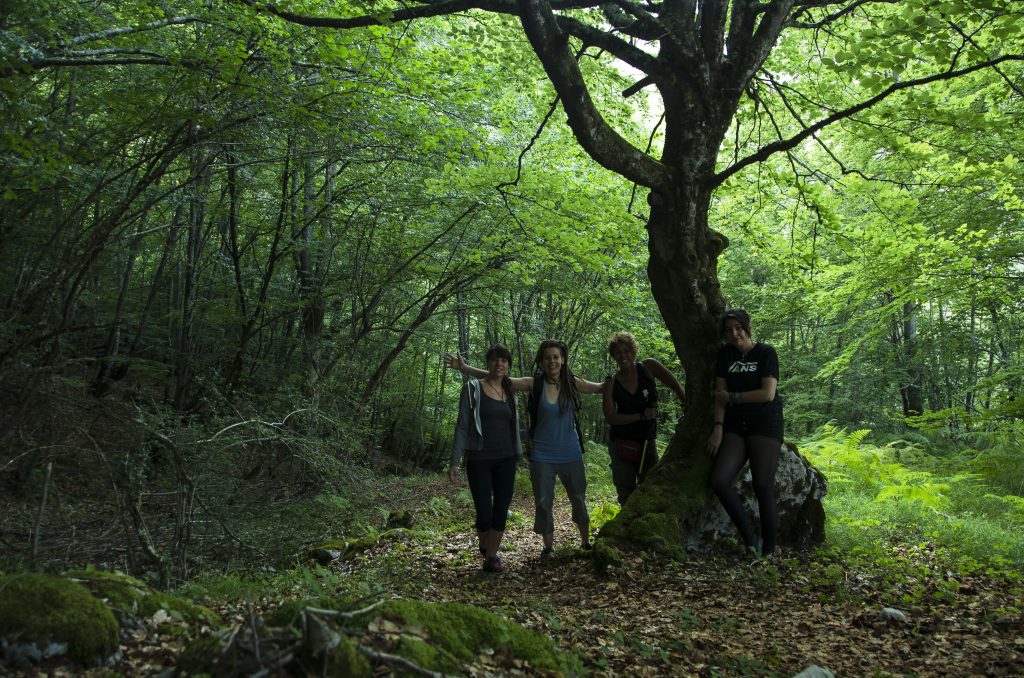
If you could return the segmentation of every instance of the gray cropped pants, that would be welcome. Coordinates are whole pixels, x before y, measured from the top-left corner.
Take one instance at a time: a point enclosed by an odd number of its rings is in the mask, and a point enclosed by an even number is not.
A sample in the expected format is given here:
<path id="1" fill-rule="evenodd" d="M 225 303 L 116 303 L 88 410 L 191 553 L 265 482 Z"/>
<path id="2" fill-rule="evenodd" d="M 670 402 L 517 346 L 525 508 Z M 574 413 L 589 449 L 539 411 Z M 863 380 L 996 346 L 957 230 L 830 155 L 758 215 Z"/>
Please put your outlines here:
<path id="1" fill-rule="evenodd" d="M 572 510 L 572 521 L 580 526 L 589 526 L 589 515 L 585 501 L 587 483 L 584 463 L 582 459 L 574 462 L 559 464 L 540 462 L 531 460 L 530 465 L 531 482 L 535 501 L 535 518 L 533 531 L 539 535 L 554 533 L 554 521 L 553 510 L 555 483 L 556 477 L 560 480 L 567 493 Z"/>

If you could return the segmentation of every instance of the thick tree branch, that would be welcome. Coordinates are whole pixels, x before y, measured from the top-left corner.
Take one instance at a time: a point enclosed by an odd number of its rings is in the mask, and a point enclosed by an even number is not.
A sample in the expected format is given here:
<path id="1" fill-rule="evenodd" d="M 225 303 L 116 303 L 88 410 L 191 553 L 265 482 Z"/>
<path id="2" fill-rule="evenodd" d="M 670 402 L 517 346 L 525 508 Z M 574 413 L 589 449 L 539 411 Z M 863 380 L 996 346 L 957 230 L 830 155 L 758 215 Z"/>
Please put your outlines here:
<path id="1" fill-rule="evenodd" d="M 32 70 L 39 70 L 44 68 L 63 67 L 87 67 L 125 65 L 151 65 L 166 66 L 171 65 L 171 61 L 165 57 L 158 55 L 148 56 L 120 56 L 104 58 L 77 57 L 73 56 L 59 57 L 48 57 L 25 63 Z M 0 77 L 14 75 L 13 71 L 0 72 Z"/>
<path id="2" fill-rule="evenodd" d="M 267 3 L 256 0 L 237 0 L 242 3 L 260 11 L 265 11 L 289 22 L 311 27 L 348 29 L 401 22 L 424 18 L 449 15 L 476 9 L 497 13 L 513 15 L 518 14 L 518 6 L 516 0 L 447 0 L 436 2 L 426 2 L 414 7 L 408 7 L 374 15 L 364 15 L 352 17 L 333 17 L 298 14 L 281 9 L 272 3 Z M 599 7 L 604 0 L 557 0 L 552 3 L 553 9 L 581 9 Z"/>
<path id="3" fill-rule="evenodd" d="M 807 29 L 820 29 L 832 24 L 846 16 L 850 15 L 860 7 L 873 4 L 898 4 L 899 0 L 855 0 L 851 2 L 844 0 L 805 0 L 796 2 L 798 10 L 787 23 L 787 27 L 791 27 Z M 813 22 L 803 22 L 798 19 L 808 13 L 811 9 L 827 7 L 840 4 L 840 9 Z"/>
<path id="4" fill-rule="evenodd" d="M 731 83 L 724 83 L 737 91 L 741 91 L 760 68 L 771 52 L 775 45 L 794 4 L 794 0 L 774 0 L 762 9 L 757 9 L 761 16 L 752 36 L 741 36 L 743 45 L 728 44 Z M 748 28 L 754 26 L 752 15 L 743 22 Z M 738 10 L 734 3 L 734 11 Z"/>
<path id="5" fill-rule="evenodd" d="M 703 61 L 707 64 L 711 71 L 717 71 L 719 65 L 725 57 L 725 29 L 728 1 L 722 0 L 706 1 L 699 3 L 699 12 L 698 25 L 700 30 L 701 44 L 703 51 Z M 742 11 L 740 5 L 745 9 L 746 2 L 742 0 L 733 3 L 733 12 Z"/>
<path id="6" fill-rule="evenodd" d="M 160 20 L 137 26 L 121 26 L 76 36 L 57 46 L 39 48 L 15 36 L 15 40 L 24 51 L 19 64 L 0 67 L 0 78 L 52 67 L 82 67 L 124 65 L 170 65 L 173 61 L 164 55 L 139 48 L 117 47 L 89 50 L 75 50 L 70 48 L 91 42 L 160 29 L 168 26 L 207 22 L 196 15 L 185 15 Z"/>
<path id="7" fill-rule="evenodd" d="M 577 63 L 569 49 L 568 38 L 560 29 L 550 3 L 545 0 L 520 0 L 520 15 L 524 30 L 562 102 L 567 115 L 569 125 L 582 148 L 601 165 L 637 183 L 650 187 L 664 187 L 669 183 L 669 173 L 667 168 L 632 145 L 614 130 L 603 118 L 592 100 Z"/>
<path id="8" fill-rule="evenodd" d="M 1024 55 L 1015 55 L 1002 56 L 959 69 L 953 69 L 928 76 L 895 83 L 876 95 L 855 105 L 835 113 L 807 127 L 792 137 L 769 144 L 733 164 L 715 176 L 712 182 L 713 187 L 720 185 L 730 177 L 749 165 L 764 161 L 776 153 L 792 149 L 817 132 L 834 123 L 850 117 L 875 105 L 900 91 L 940 81 L 951 79 L 996 66 L 1002 63 L 1013 61 L 1024 61 Z"/>
<path id="9" fill-rule="evenodd" d="M 615 0 L 614 4 L 609 2 L 601 7 L 606 19 L 617 31 L 634 38 L 647 41 L 655 41 L 668 32 L 660 22 L 658 17 L 635 4 L 624 0 Z"/>
<path id="10" fill-rule="evenodd" d="M 66 46 L 71 47 L 97 40 L 107 39 L 122 35 L 133 34 L 161 28 L 172 25 L 180 25 L 192 23 L 206 23 L 200 17 L 193 15 L 185 15 L 152 22 L 137 26 L 117 27 L 77 36 L 67 41 Z"/>
<path id="11" fill-rule="evenodd" d="M 608 52 L 629 65 L 648 74 L 654 74 L 658 68 L 658 63 L 656 57 L 605 31 L 571 17 L 556 16 L 556 21 L 559 28 L 569 34 L 580 39 L 589 44 Z"/>

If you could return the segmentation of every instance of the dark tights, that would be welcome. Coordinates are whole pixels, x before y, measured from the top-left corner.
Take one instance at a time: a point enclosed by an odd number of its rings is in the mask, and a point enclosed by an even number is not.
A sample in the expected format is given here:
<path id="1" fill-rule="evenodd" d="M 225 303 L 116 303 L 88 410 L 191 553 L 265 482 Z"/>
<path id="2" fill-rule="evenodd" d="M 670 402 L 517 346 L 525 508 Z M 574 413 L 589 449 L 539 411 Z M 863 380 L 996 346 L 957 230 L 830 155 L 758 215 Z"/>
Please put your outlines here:
<path id="1" fill-rule="evenodd" d="M 466 473 L 476 511 L 476 528 L 478 532 L 486 532 L 490 530 L 501 532 L 505 530 L 510 505 L 513 494 L 517 459 L 513 455 L 500 459 L 466 460 Z"/>
<path id="2" fill-rule="evenodd" d="M 736 433 L 726 432 L 715 458 L 711 478 L 711 485 L 726 511 L 736 526 L 745 544 L 749 546 L 756 546 L 756 541 L 741 498 L 733 487 L 733 482 L 746 460 L 750 462 L 753 489 L 758 502 L 761 526 L 762 554 L 774 554 L 779 520 L 774 491 L 774 482 L 781 444 L 777 439 L 768 436 L 754 435 L 742 436 Z"/>

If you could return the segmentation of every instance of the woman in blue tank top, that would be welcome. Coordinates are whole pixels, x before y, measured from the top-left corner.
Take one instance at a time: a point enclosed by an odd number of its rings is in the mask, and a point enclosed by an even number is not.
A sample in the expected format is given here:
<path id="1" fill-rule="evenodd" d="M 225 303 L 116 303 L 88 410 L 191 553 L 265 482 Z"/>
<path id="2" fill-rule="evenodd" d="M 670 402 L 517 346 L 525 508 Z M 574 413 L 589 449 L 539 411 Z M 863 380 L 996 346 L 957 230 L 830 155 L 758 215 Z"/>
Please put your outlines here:
<path id="1" fill-rule="evenodd" d="M 511 379 L 513 390 L 530 392 L 532 450 L 530 454 L 530 471 L 535 503 L 534 532 L 542 536 L 541 559 L 548 559 L 554 551 L 554 525 L 553 508 L 555 479 L 560 480 L 567 493 L 572 509 L 572 519 L 580 533 L 582 549 L 591 549 L 589 515 L 585 502 L 586 476 L 583 458 L 583 444 L 576 417 L 580 393 L 603 393 L 604 384 L 585 380 L 573 374 L 568 365 L 568 348 L 563 341 L 549 339 L 541 343 L 535 356 L 536 376 Z M 450 366 L 473 376 L 483 376 L 487 372 L 467 365 L 459 355 L 446 355 Z"/>

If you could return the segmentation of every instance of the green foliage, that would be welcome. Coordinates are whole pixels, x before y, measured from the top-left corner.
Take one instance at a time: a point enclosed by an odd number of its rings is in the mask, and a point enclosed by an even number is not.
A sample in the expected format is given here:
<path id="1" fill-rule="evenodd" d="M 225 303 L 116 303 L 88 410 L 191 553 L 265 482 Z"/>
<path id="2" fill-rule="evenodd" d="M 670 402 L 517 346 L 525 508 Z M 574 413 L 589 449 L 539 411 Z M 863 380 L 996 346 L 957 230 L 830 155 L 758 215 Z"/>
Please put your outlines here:
<path id="1" fill-rule="evenodd" d="M 870 549 L 871 539 L 937 543 L 956 550 L 965 558 L 1000 566 L 1017 566 L 1024 561 L 1024 541 L 1021 537 L 1024 515 L 1017 509 L 1007 510 L 1007 505 L 1017 507 L 1019 497 L 998 495 L 975 474 L 944 471 L 950 460 L 928 454 L 916 445 L 895 442 L 879 447 L 866 442 L 867 431 L 848 432 L 829 425 L 813 437 L 801 442 L 800 449 L 829 478 L 830 488 L 825 500 L 829 542 L 849 550 Z"/>
<path id="2" fill-rule="evenodd" d="M 234 604 L 262 599 L 282 600 L 297 597 L 309 599 L 335 595 L 338 591 L 347 587 L 347 583 L 337 571 L 321 567 L 298 566 L 278 571 L 269 569 L 225 572 L 203 572 L 178 590 L 185 597 L 206 602 L 211 605 Z"/>

